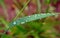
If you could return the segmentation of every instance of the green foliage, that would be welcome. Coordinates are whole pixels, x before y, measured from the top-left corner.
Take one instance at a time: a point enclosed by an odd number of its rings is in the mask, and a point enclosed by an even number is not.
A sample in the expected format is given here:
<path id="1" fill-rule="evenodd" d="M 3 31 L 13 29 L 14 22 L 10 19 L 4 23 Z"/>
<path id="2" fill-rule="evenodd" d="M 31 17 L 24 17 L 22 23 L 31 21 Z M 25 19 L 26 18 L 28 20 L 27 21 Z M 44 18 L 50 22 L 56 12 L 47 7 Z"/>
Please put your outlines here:
<path id="1" fill-rule="evenodd" d="M 4 34 L 1 38 L 13 38 L 11 36 L 7 35 Z"/>
<path id="2" fill-rule="evenodd" d="M 50 4 L 51 0 L 45 0 L 45 2 L 44 0 L 45 4 Z"/>
<path id="3" fill-rule="evenodd" d="M 49 13 L 45 14 L 37 14 L 29 16 L 28 16 L 21 18 L 18 19 L 10 23 L 9 26 L 10 27 L 17 25 L 26 23 L 27 22 L 28 22 L 39 19 L 46 18 L 46 17 L 56 15 L 55 13 Z"/>
<path id="4" fill-rule="evenodd" d="M 9 28 L 6 29 L 10 29 L 10 28 L 13 29 L 12 27 L 16 26 L 17 29 L 17 31 L 15 32 L 17 35 L 19 32 L 23 32 L 24 33 L 27 34 L 29 29 L 32 29 L 30 31 L 34 30 L 33 31 L 35 31 L 39 33 L 40 32 L 40 33 L 43 32 L 49 29 L 50 24 L 47 24 L 43 26 L 43 24 L 41 22 L 31 22 L 31 21 L 34 21 L 34 20 L 40 19 L 40 20 L 44 18 L 49 17 L 49 16 L 58 15 L 54 13 L 47 13 L 47 14 L 44 13 L 44 14 L 35 14 L 36 15 L 26 16 L 27 17 L 19 18 L 19 19 L 15 20 L 9 24 Z M 28 22 L 27 25 L 29 25 L 31 28 L 28 29 L 28 28 L 26 29 L 26 28 L 25 29 L 22 26 L 25 26 L 23 25 L 21 26 L 21 24 L 25 24 L 27 22 Z M 16 25 L 20 25 L 20 26 L 16 26 Z M 50 29 L 52 29 L 52 27 Z M 46 26 L 47 25 L 47 27 Z M 29 23 L 30 22 L 30 23 Z"/>
<path id="5" fill-rule="evenodd" d="M 12 21 L 8 23 L 5 19 L 0 17 L 0 22 L 5 25 L 5 28 L 3 28 L 5 30 L 3 34 L 0 34 L 3 36 L 0 38 L 27 38 L 28 36 L 36 38 L 56 38 L 56 31 L 53 27 L 54 25 L 59 23 L 60 22 L 56 23 L 57 22 L 50 19 L 52 18 L 49 18 L 48 17 L 54 16 L 59 14 L 57 13 L 48 13 L 49 11 L 49 7 L 47 8 L 46 13 L 40 13 L 39 9 L 40 11 L 40 7 L 41 9 L 39 2 L 40 4 L 39 0 L 37 0 L 37 9 L 38 7 L 37 12 L 41 14 L 36 14 L 28 16 L 18 18 L 19 14 L 20 16 L 21 14 L 24 10 L 30 1 L 31 0 L 28 0 L 26 4 L 24 5 L 22 9 L 18 11 L 17 15 Z M 6 16 L 7 14 L 7 13 L 5 9 L 6 9 L 5 6 L 5 5 L 3 1 L 4 0 L 0 0 L 0 4 L 1 4 L 4 10 Z M 51 0 L 45 0 L 46 5 L 47 4 L 50 4 Z M 6 32 L 9 31 L 12 33 L 9 35 L 7 35 Z M 2 28 L 3 27 L 0 27 L 1 30 Z M 47 18 L 48 18 L 47 20 L 46 18 Z M 58 33 L 57 35 L 59 35 Z M 1 3 L 1 1 L 2 1 L 2 2 Z"/>

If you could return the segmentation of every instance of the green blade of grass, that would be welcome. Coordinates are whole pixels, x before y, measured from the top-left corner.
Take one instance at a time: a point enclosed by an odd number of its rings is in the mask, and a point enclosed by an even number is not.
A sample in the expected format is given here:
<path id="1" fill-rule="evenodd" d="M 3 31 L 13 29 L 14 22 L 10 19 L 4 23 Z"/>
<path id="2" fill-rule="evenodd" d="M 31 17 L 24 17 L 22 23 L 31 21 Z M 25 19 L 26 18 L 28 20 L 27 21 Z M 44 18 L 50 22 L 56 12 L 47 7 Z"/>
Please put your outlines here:
<path id="1" fill-rule="evenodd" d="M 40 0 L 36 0 L 37 2 L 37 12 L 40 13 L 41 11 L 40 12 L 41 8 L 41 5 Z"/>
<path id="2" fill-rule="evenodd" d="M 5 26 L 6 28 L 10 27 L 8 25 L 8 23 L 4 18 L 0 18 L 0 20 Z"/>
<path id="3" fill-rule="evenodd" d="M 28 22 L 40 19 L 45 18 L 51 16 L 56 15 L 56 13 L 45 13 L 43 14 L 37 14 L 29 16 L 23 17 L 11 22 L 9 25 L 9 27 L 12 27 L 16 25 L 23 24 L 27 22 Z"/>
<path id="4" fill-rule="evenodd" d="M 57 15 L 57 13 L 46 13 L 42 14 L 37 14 L 29 16 L 23 17 L 13 21 L 9 24 L 9 26 L 4 33 L 4 34 L 11 28 L 17 25 L 24 24 L 24 23 L 36 20 L 45 18 L 50 16 Z"/>
<path id="5" fill-rule="evenodd" d="M 50 4 L 51 0 L 45 0 L 45 4 Z"/>
<path id="6" fill-rule="evenodd" d="M 9 24 L 9 28 L 6 29 L 9 29 L 15 26 L 20 24 L 24 24 L 24 23 L 36 20 L 44 18 L 55 15 L 57 15 L 57 13 L 46 13 L 42 14 L 37 14 L 29 16 L 23 17 L 13 21 Z"/>
<path id="7" fill-rule="evenodd" d="M 21 14 L 26 7 L 30 1 L 30 0 L 27 1 L 27 2 L 23 7 L 17 14 L 15 18 L 12 20 L 16 20 L 16 19 L 20 14 L 21 16 Z"/>

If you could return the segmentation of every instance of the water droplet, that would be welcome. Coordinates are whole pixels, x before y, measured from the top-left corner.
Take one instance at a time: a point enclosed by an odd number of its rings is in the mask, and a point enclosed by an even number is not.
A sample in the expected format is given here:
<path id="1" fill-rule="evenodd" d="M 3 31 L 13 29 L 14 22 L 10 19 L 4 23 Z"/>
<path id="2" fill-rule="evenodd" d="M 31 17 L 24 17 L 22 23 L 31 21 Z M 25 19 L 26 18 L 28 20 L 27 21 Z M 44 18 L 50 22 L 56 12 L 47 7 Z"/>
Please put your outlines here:
<path id="1" fill-rule="evenodd" d="M 29 15 L 28 17 L 30 17 Z"/>
<path id="2" fill-rule="evenodd" d="M 24 24 L 26 22 L 21 22 L 21 24 Z"/>
<path id="3" fill-rule="evenodd" d="M 51 15 L 51 13 L 47 13 L 47 15 Z"/>
<path id="4" fill-rule="evenodd" d="M 15 25 L 16 23 L 17 22 L 12 23 Z"/>
<path id="5" fill-rule="evenodd" d="M 27 23 L 27 20 L 26 21 Z"/>
<path id="6" fill-rule="evenodd" d="M 36 17 L 38 15 L 33 15 Z"/>
<path id="7" fill-rule="evenodd" d="M 51 13 L 52 15 L 56 15 L 57 14 Z"/>
<path id="8" fill-rule="evenodd" d="M 49 14 L 51 13 L 46 13 Z"/>
<path id="9" fill-rule="evenodd" d="M 43 15 L 47 15 L 45 14 L 40 14 Z"/>

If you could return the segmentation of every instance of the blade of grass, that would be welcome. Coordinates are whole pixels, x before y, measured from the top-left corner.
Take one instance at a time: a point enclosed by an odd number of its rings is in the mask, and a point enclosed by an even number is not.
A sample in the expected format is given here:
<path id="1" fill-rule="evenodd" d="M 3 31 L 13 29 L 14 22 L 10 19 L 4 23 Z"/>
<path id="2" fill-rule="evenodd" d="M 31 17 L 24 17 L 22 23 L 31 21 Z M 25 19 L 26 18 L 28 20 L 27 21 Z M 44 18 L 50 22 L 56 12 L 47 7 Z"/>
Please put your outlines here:
<path id="1" fill-rule="evenodd" d="M 17 14 L 15 18 L 12 20 L 16 20 L 16 19 L 20 14 L 21 16 L 21 14 L 26 7 L 30 1 L 30 0 L 27 1 L 27 2 L 23 7 Z"/>
<path id="2" fill-rule="evenodd" d="M 18 9 L 21 9 L 23 6 L 21 3 L 17 2 L 17 0 L 13 0 L 13 1 L 15 5 Z"/>
<path id="3" fill-rule="evenodd" d="M 0 20 L 5 26 L 6 28 L 10 27 L 8 25 L 8 23 L 4 18 L 0 18 Z"/>
<path id="4" fill-rule="evenodd" d="M 24 24 L 24 23 L 36 20 L 44 18 L 55 15 L 57 15 L 57 13 L 45 13 L 43 14 L 37 14 L 29 16 L 28 16 L 21 18 L 18 19 L 13 21 L 9 24 L 9 28 L 7 28 L 5 32 L 4 33 L 4 34 L 11 28 L 15 26 L 20 24 Z"/>
<path id="5" fill-rule="evenodd" d="M 36 0 L 37 2 L 37 12 L 40 13 L 41 11 L 40 12 L 41 8 L 41 5 L 40 0 Z"/>
<path id="6" fill-rule="evenodd" d="M 51 0 L 44 0 L 45 2 L 45 4 L 50 4 Z"/>
<path id="7" fill-rule="evenodd" d="M 44 13 L 46 14 L 37 14 L 29 16 L 27 16 L 22 18 L 16 19 L 18 20 L 12 21 L 9 25 L 9 27 L 12 27 L 16 25 L 23 24 L 27 22 L 28 22 L 40 19 L 45 18 L 50 16 L 57 15 L 57 13 L 46 13 L 48 14 Z"/>

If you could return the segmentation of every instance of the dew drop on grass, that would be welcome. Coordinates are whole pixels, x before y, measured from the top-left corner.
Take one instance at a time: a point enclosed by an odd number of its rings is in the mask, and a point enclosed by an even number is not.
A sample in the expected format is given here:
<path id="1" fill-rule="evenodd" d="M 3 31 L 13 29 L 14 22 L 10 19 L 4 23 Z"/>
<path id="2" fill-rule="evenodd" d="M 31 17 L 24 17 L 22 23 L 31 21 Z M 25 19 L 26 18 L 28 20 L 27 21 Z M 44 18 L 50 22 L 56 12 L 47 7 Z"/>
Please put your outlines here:
<path id="1" fill-rule="evenodd" d="M 55 15 L 53 12 L 52 15 Z"/>
<path id="2" fill-rule="evenodd" d="M 16 25 L 16 22 L 12 23 L 15 25 Z"/>
<path id="3" fill-rule="evenodd" d="M 26 22 L 28 21 L 27 19 Z"/>
<path id="4" fill-rule="evenodd" d="M 36 19 L 37 16 L 38 15 L 34 15 Z"/>
<path id="5" fill-rule="evenodd" d="M 21 24 L 24 24 L 26 22 L 21 22 Z"/>
<path id="6" fill-rule="evenodd" d="M 28 17 L 30 17 L 29 15 Z"/>

